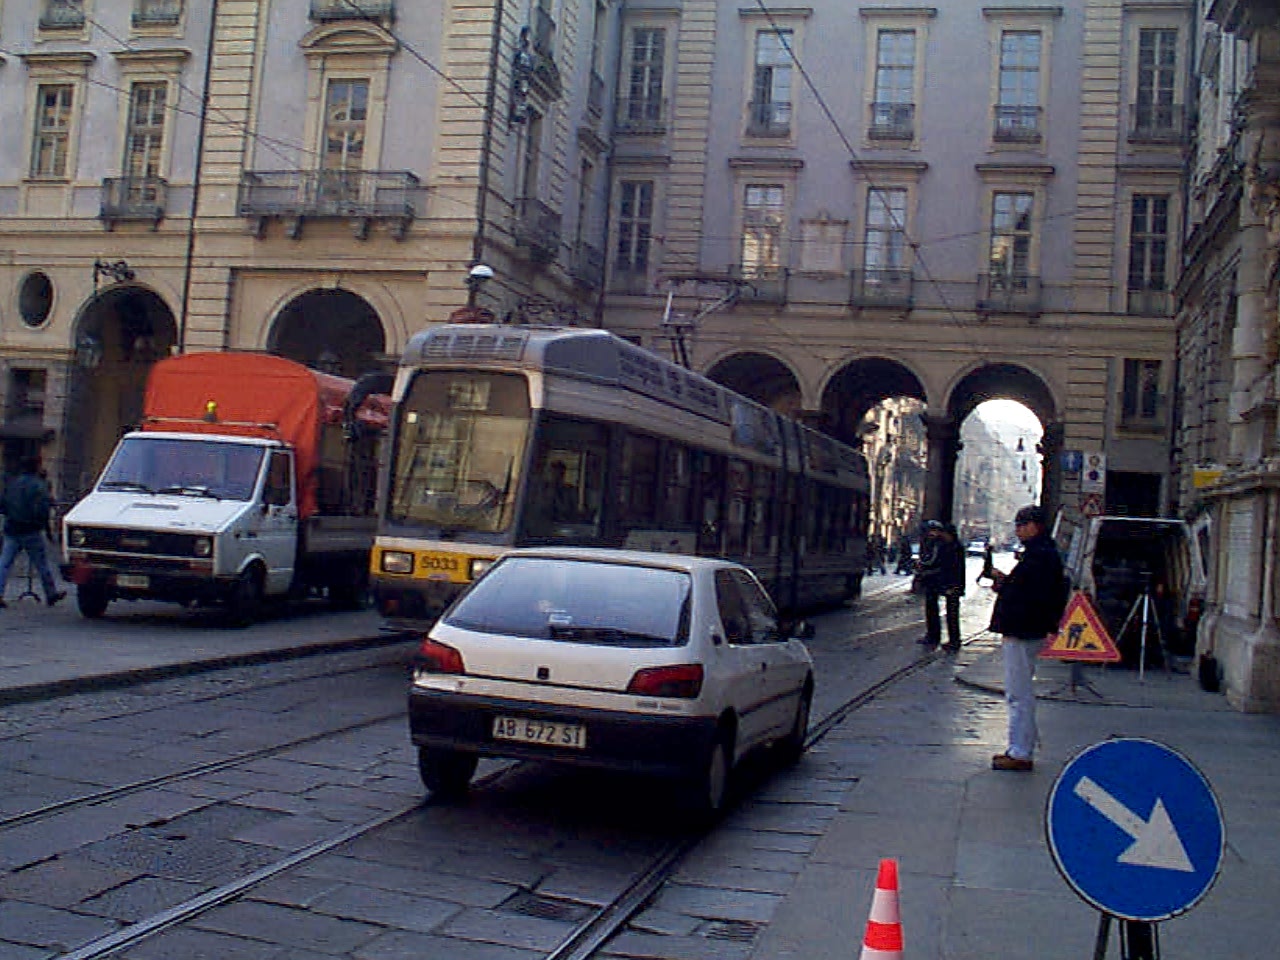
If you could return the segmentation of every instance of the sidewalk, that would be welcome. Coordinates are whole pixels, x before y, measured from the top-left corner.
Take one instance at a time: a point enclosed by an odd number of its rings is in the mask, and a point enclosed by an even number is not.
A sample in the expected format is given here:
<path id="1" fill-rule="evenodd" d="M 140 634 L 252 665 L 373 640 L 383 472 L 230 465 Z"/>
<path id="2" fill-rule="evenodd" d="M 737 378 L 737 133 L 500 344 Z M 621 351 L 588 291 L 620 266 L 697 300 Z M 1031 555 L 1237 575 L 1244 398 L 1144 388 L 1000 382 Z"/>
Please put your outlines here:
<path id="1" fill-rule="evenodd" d="M 1276 955 L 1274 901 L 1280 893 L 1280 832 L 1275 828 L 1280 788 L 1280 717 L 1235 713 L 1221 695 L 1205 693 L 1188 675 L 1148 671 L 1141 683 L 1135 670 L 1090 667 L 1083 674 L 1094 690 L 1071 689 L 1069 664 L 1041 660 L 1037 682 L 1041 744 L 1033 773 L 992 772 L 989 758 L 1004 749 L 1005 721 L 999 641 L 985 638 L 967 646 L 955 661 L 941 659 L 852 716 L 812 751 L 804 764 L 855 779 L 815 839 L 802 871 L 756 941 L 751 960 L 847 960 L 860 954 L 880 858 L 898 859 L 905 958 L 959 960 L 1084 960 L 1093 956 L 1100 915 L 1057 872 L 1045 836 L 1045 805 L 1049 790 L 1066 763 L 1086 747 L 1115 736 L 1149 738 L 1177 750 L 1200 770 L 1216 792 L 1226 827 L 1226 846 L 1217 882 L 1193 910 L 1157 926 L 1163 957 L 1262 960 Z M 1118 926 L 1113 923 L 1106 957 L 1120 957 Z"/>

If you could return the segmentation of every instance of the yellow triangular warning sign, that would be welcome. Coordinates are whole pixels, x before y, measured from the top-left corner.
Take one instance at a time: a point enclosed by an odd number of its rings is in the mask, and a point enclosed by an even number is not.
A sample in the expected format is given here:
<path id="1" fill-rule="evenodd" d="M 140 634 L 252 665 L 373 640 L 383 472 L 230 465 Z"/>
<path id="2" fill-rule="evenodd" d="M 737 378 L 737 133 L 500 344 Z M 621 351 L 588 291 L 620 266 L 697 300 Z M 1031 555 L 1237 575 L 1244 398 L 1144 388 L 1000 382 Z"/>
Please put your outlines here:
<path id="1" fill-rule="evenodd" d="M 1072 597 L 1063 615 L 1057 634 L 1040 652 L 1041 657 L 1065 660 L 1095 662 L 1120 662 L 1121 654 L 1095 612 L 1086 593 L 1077 591 Z"/>

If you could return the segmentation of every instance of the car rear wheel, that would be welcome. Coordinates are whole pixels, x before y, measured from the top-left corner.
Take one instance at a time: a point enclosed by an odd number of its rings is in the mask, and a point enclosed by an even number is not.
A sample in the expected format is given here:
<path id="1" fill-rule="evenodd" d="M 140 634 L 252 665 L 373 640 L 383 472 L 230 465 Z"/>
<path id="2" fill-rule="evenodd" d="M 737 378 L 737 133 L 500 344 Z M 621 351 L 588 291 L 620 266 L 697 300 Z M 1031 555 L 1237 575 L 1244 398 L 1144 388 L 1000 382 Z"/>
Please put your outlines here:
<path id="1" fill-rule="evenodd" d="M 778 744 L 778 755 L 781 762 L 789 766 L 798 762 L 803 755 L 811 711 L 812 697 L 812 688 L 806 683 L 798 702 L 792 728 Z"/>
<path id="2" fill-rule="evenodd" d="M 465 795 L 478 764 L 479 756 L 472 754 L 436 748 L 418 747 L 418 762 L 420 777 L 425 787 L 434 795 L 447 799 L 456 799 Z"/>
<path id="3" fill-rule="evenodd" d="M 727 804 L 732 772 L 732 737 L 724 731 L 712 746 L 704 761 L 703 768 L 688 786 L 688 805 L 692 814 L 701 819 L 711 819 L 720 814 Z"/>
<path id="4" fill-rule="evenodd" d="M 77 585 L 77 606 L 82 616 L 88 619 L 98 619 L 104 615 L 110 601 L 106 588 L 97 584 L 88 583 Z"/>

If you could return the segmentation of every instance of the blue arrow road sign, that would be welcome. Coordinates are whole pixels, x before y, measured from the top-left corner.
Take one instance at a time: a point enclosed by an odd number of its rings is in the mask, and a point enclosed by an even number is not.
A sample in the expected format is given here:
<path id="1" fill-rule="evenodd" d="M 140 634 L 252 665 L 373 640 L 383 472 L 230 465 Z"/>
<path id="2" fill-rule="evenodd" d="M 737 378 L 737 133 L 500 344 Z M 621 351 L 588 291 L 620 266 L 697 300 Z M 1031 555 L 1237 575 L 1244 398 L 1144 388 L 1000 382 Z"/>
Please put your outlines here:
<path id="1" fill-rule="evenodd" d="M 1212 789 L 1200 771 L 1176 751 L 1147 739 L 1121 738 L 1092 745 L 1071 759 L 1060 773 L 1050 791 L 1046 806 L 1046 832 L 1053 858 L 1062 875 L 1081 897 L 1108 915 L 1123 919 L 1152 922 L 1167 919 L 1190 909 L 1208 892 L 1217 876 L 1226 842 L 1221 810 Z"/>

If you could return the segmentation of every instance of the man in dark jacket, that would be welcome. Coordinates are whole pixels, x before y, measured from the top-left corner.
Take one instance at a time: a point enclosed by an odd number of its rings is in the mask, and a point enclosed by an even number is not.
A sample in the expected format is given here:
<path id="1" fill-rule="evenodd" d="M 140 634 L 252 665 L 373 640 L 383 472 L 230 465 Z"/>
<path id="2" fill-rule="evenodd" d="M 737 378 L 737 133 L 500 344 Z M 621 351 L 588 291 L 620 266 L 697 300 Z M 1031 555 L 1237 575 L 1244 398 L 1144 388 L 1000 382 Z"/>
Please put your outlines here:
<path id="1" fill-rule="evenodd" d="M 1046 516 L 1042 507 L 1033 505 L 1020 508 L 1015 517 L 1015 532 L 1024 547 L 1021 556 L 1011 573 L 994 570 L 993 588 L 998 594 L 990 626 L 991 631 L 1003 635 L 1003 649 L 1005 696 L 1008 712 L 1008 748 L 992 758 L 994 770 L 1029 771 L 1033 769 L 1033 754 L 1037 735 L 1035 716 L 1034 670 L 1038 654 L 1044 640 L 1056 633 L 1067 601 L 1067 588 L 1062 562 L 1056 546 L 1046 529 Z"/>
<path id="2" fill-rule="evenodd" d="M 941 642 L 941 626 L 938 607 L 939 596 L 945 600 L 948 640 L 945 648 L 952 652 L 960 650 L 959 605 L 964 583 L 964 555 L 953 529 L 934 519 L 925 523 L 925 536 L 920 555 L 920 586 L 925 599 L 926 635 L 919 643 L 935 647 Z"/>
<path id="3" fill-rule="evenodd" d="M 5 518 L 3 544 L 0 554 L 0 608 L 7 606 L 3 598 L 10 570 L 19 552 L 24 550 L 31 565 L 41 578 L 47 605 L 52 606 L 65 597 L 65 591 L 58 590 L 57 583 L 46 552 L 44 538 L 49 523 L 52 501 L 47 484 L 40 475 L 40 463 L 36 457 L 26 457 L 21 461 L 19 474 L 9 478 L 0 497 L 0 510 Z"/>

